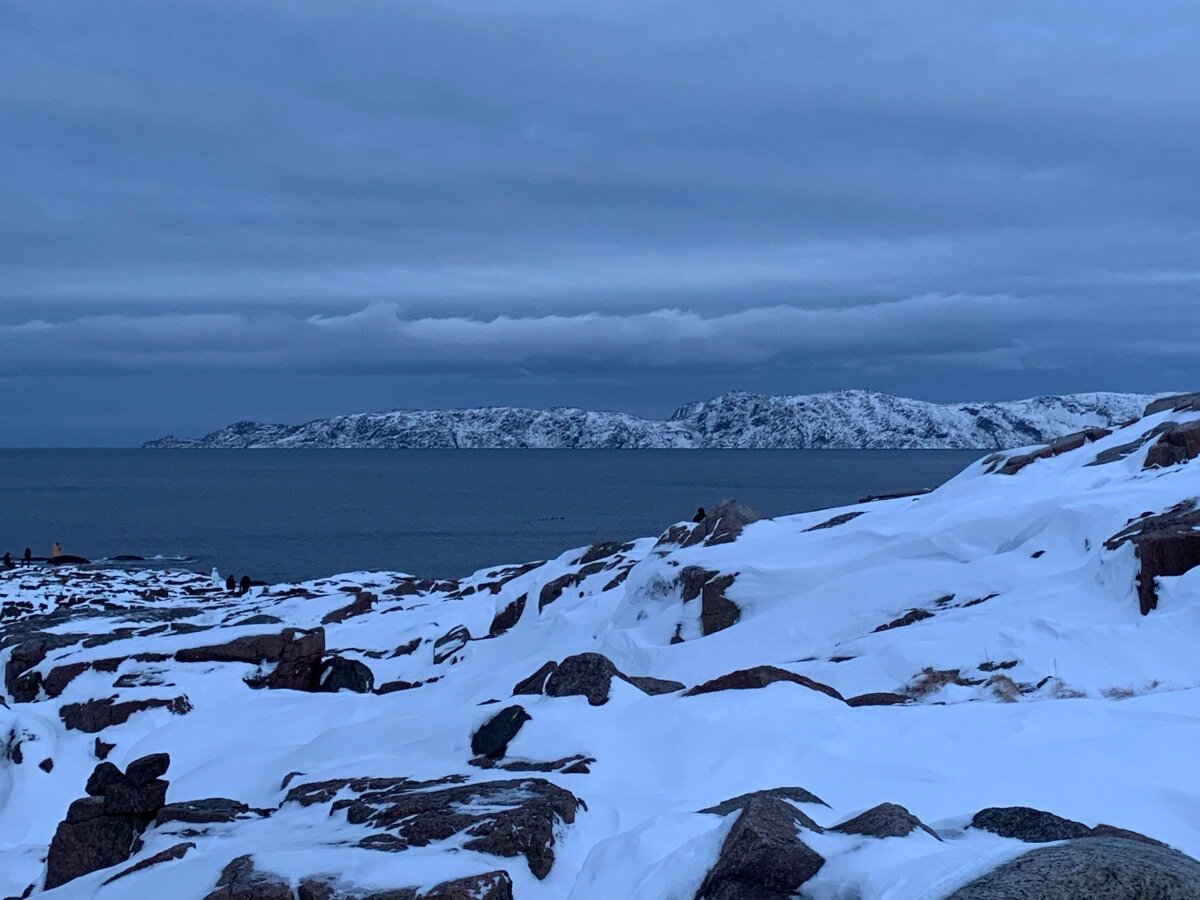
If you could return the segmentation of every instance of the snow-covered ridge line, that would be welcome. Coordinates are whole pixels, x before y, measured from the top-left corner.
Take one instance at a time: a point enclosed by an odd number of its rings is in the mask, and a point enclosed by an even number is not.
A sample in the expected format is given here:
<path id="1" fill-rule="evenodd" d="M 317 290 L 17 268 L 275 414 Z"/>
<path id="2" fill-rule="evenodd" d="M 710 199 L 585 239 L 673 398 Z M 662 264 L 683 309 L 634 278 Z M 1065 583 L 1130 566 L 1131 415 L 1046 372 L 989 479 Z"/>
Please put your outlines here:
<path id="1" fill-rule="evenodd" d="M 413 410 L 352 414 L 295 425 L 238 422 L 200 438 L 165 437 L 142 445 L 152 449 L 198 448 L 559 449 L 1004 449 L 1039 442 L 1089 427 L 1113 426 L 1137 417 L 1155 395 L 1097 392 L 1000 402 L 938 404 L 869 391 L 851 390 L 808 395 L 767 395 L 733 391 L 713 399 L 686 404 L 666 420 L 654 420 L 623 413 L 562 407 L 545 410 L 506 407 L 442 410 Z"/>

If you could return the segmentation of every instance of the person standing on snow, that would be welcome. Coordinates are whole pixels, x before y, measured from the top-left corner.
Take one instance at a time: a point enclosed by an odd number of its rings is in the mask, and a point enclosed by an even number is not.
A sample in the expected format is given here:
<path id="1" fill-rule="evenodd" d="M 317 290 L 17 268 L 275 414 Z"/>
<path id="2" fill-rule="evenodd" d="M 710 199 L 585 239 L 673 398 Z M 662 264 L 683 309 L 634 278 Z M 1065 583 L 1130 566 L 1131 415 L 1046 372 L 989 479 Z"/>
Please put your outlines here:
<path id="1" fill-rule="evenodd" d="M 56 558 L 62 556 L 62 550 L 60 544 L 57 542 L 55 542 L 52 549 L 52 556 Z"/>
<path id="2" fill-rule="evenodd" d="M 32 557 L 31 549 L 27 546 L 24 551 L 23 558 L 24 565 L 27 566 L 31 565 Z"/>

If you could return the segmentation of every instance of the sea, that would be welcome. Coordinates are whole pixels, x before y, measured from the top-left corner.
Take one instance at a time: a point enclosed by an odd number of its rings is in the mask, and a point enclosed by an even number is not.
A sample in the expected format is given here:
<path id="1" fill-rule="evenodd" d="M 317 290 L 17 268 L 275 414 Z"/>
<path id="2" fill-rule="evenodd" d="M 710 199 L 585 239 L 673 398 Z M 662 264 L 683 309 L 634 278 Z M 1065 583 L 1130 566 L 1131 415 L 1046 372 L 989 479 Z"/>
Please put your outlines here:
<path id="1" fill-rule="evenodd" d="M 769 516 L 851 504 L 866 496 L 936 487 L 986 451 L 864 450 L 645 450 L 59 450 L 0 450 L 0 551 L 48 556 L 55 541 L 66 553 L 97 561 L 121 557 L 120 566 L 176 567 L 271 582 L 305 580 L 348 571 L 388 570 L 441 578 L 462 576 L 493 565 L 552 558 L 570 548 L 600 541 L 652 536 L 724 498 L 734 498 Z"/>

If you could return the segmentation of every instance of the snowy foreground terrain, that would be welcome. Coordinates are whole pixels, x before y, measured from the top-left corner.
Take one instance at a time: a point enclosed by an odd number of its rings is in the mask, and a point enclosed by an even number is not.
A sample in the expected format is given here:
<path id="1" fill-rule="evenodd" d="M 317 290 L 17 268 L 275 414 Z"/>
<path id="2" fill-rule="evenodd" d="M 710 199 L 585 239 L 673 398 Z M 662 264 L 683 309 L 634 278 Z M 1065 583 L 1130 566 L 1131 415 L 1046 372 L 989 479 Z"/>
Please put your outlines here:
<path id="1" fill-rule="evenodd" d="M 0 895 L 70 898 L 556 898 L 570 900 L 629 898 L 1200 898 L 1200 569 L 1200 394 L 1153 404 L 1145 418 L 1110 433 L 1099 429 L 1021 451 L 988 455 L 933 493 L 762 521 L 730 503 L 658 536 L 570 550 L 546 563 L 496 567 L 452 583 L 366 572 L 233 594 L 218 579 L 186 573 L 32 568 L 0 574 L 5 701 L 0 708 Z"/>
<path id="2" fill-rule="evenodd" d="M 1095 393 L 1043 397 L 999 403 L 936 404 L 869 391 L 851 390 L 812 395 L 778 396 L 732 392 L 707 401 L 686 404 L 664 422 L 621 413 L 568 408 L 541 410 L 500 407 L 448 410 L 408 410 L 340 416 L 292 426 L 241 421 L 199 439 L 166 437 L 143 445 L 147 448 L 339 448 L 418 449 L 538 448 L 545 449 L 856 449 L 1005 449 L 1048 439 L 1084 428 L 1118 424 L 1137 416 L 1153 397 L 1139 394 Z"/>

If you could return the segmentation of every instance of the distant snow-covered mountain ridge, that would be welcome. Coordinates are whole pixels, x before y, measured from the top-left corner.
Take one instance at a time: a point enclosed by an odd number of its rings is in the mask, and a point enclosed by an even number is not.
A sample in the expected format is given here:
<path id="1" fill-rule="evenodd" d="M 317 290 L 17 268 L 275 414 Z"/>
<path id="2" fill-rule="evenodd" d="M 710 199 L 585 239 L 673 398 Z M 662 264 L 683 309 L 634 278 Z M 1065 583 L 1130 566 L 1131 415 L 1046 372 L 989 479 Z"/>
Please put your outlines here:
<path id="1" fill-rule="evenodd" d="M 686 404 L 666 420 L 654 420 L 623 413 L 563 407 L 544 410 L 503 407 L 443 410 L 397 410 L 392 412 L 351 414 L 293 426 L 241 421 L 200 438 L 166 437 L 143 444 L 144 448 L 222 448 L 525 449 L 1004 449 L 1034 443 L 1093 426 L 1113 426 L 1137 417 L 1154 395 L 1098 392 L 1001 402 L 938 404 L 869 391 L 849 390 L 809 395 L 767 395 L 734 391 L 710 400 Z"/>

